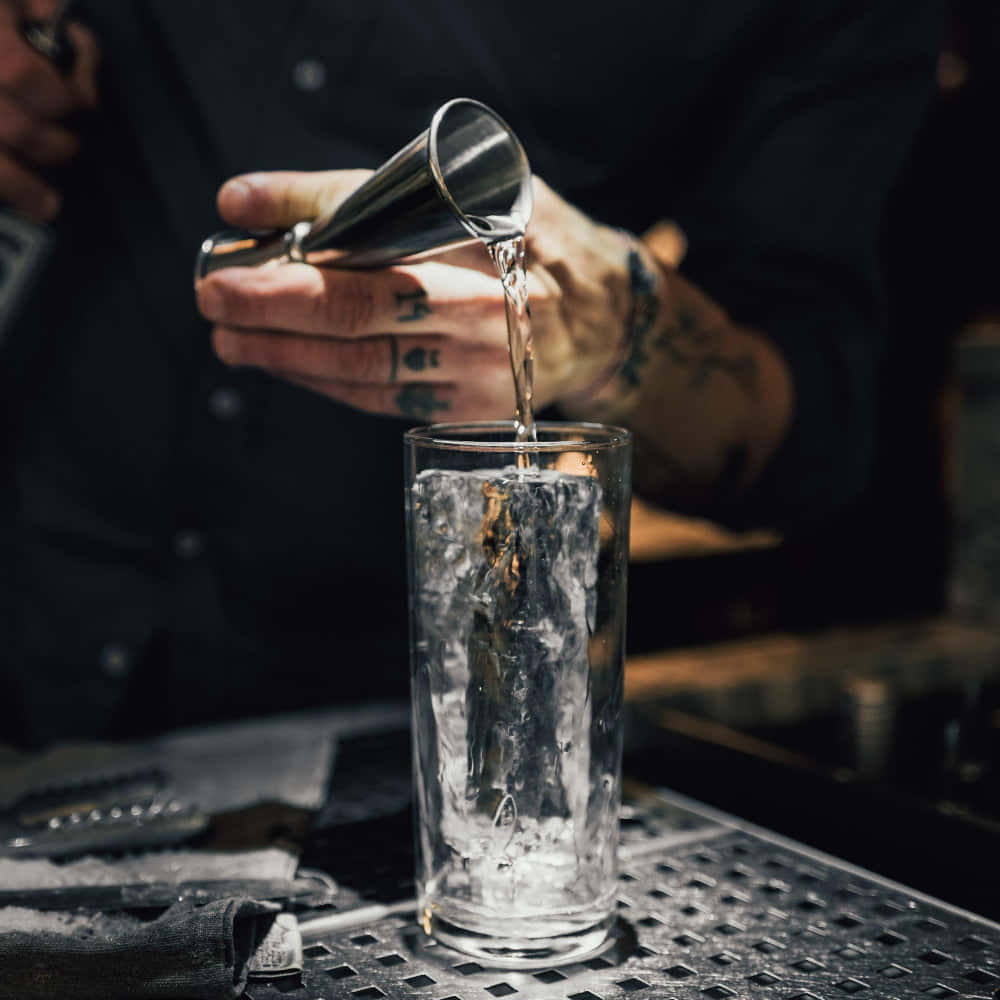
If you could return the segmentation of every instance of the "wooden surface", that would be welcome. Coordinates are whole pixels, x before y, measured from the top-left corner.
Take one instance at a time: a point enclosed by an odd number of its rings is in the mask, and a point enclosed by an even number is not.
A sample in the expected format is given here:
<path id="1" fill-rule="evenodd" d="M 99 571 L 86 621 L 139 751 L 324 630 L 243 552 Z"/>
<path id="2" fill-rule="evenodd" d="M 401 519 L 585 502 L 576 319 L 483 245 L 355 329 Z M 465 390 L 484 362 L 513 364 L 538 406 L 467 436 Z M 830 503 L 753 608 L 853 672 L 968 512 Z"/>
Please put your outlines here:
<path id="1" fill-rule="evenodd" d="M 967 681 L 1000 675 L 1000 633 L 943 617 L 919 621 L 834 629 L 812 635 L 779 634 L 630 658 L 626 665 L 625 698 L 634 703 L 668 701 L 730 725 L 788 722 L 827 710 L 834 700 L 847 694 L 864 699 L 868 685 L 890 684 L 894 695 L 903 697 L 953 687 Z"/>

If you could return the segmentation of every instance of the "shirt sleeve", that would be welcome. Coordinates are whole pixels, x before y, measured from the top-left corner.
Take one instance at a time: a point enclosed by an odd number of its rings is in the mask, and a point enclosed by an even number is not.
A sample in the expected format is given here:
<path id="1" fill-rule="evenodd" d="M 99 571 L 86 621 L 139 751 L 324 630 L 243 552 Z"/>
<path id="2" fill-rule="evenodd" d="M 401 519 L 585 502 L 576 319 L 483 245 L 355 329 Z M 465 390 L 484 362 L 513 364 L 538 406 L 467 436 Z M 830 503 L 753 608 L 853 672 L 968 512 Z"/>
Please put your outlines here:
<path id="1" fill-rule="evenodd" d="M 795 403 L 792 428 L 749 498 L 717 513 L 734 525 L 769 523 L 790 528 L 813 522 L 861 494 L 869 478 L 875 440 L 877 375 L 885 339 L 875 251 L 884 201 L 930 99 L 940 28 L 940 4 L 926 0 L 890 0 L 831 2 L 785 6 L 787 21 L 775 20 L 771 40 L 737 96 L 708 167 L 681 202 L 676 217 L 690 240 L 683 272 L 722 304 L 735 322 L 766 334 L 784 355 L 794 377 Z"/>

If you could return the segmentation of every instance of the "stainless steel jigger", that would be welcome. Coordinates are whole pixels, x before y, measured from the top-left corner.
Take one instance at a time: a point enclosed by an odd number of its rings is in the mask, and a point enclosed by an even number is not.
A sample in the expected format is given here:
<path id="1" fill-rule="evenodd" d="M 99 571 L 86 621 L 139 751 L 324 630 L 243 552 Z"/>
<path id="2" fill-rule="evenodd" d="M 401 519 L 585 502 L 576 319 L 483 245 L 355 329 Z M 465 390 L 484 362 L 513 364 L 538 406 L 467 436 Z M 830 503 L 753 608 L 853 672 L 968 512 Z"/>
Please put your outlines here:
<path id="1" fill-rule="evenodd" d="M 205 239 L 196 264 L 196 280 L 222 267 L 258 265 L 273 260 L 301 261 L 323 266 L 350 268 L 376 267 L 472 241 L 497 242 L 524 234 L 532 209 L 531 171 L 525 152 L 509 126 L 493 111 L 477 101 L 457 98 L 443 105 L 434 115 L 429 127 L 390 159 L 334 211 L 315 220 L 300 222 L 285 233 L 257 234 L 229 231 Z"/>

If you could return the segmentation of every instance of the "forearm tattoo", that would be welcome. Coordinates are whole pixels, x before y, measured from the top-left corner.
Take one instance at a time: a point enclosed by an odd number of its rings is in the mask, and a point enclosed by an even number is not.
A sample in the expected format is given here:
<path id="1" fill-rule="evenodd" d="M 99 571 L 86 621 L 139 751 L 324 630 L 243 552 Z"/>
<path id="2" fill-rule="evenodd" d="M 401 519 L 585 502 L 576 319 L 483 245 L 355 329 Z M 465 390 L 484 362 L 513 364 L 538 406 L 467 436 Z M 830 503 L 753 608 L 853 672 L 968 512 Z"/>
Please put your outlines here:
<path id="1" fill-rule="evenodd" d="M 435 411 L 450 411 L 450 402 L 436 395 L 434 386 L 420 383 L 411 383 L 404 386 L 398 394 L 395 401 L 401 415 L 412 419 L 423 420 L 431 419 Z"/>
<path id="2" fill-rule="evenodd" d="M 751 353 L 729 356 L 721 352 L 725 333 L 722 329 L 703 326 L 696 310 L 684 305 L 678 306 L 673 322 L 654 336 L 653 331 L 661 306 L 655 275 L 646 266 L 637 250 L 631 249 L 628 255 L 630 305 L 626 323 L 626 342 L 630 344 L 629 354 L 619 373 L 630 388 L 639 388 L 654 347 L 663 350 L 676 365 L 690 370 L 689 388 L 700 389 L 706 385 L 714 372 L 721 372 L 733 379 L 743 392 L 752 397 L 758 394 L 758 373 L 756 360 Z"/>
<path id="3" fill-rule="evenodd" d="M 656 345 L 664 350 L 677 365 L 690 369 L 689 387 L 699 389 L 706 385 L 713 373 L 718 371 L 730 376 L 747 396 L 756 397 L 758 390 L 758 373 L 756 360 L 751 353 L 725 357 L 720 351 L 723 333 L 720 329 L 705 328 L 699 325 L 697 314 L 686 307 L 682 306 L 677 309 L 675 321 L 657 336 Z"/>
<path id="4" fill-rule="evenodd" d="M 634 248 L 629 250 L 628 259 L 630 304 L 626 322 L 626 342 L 630 344 L 629 353 L 620 372 L 621 376 L 630 387 L 637 388 L 640 384 L 642 370 L 648 360 L 648 338 L 659 310 L 659 298 L 656 291 L 655 275 L 647 269 L 638 251 Z"/>

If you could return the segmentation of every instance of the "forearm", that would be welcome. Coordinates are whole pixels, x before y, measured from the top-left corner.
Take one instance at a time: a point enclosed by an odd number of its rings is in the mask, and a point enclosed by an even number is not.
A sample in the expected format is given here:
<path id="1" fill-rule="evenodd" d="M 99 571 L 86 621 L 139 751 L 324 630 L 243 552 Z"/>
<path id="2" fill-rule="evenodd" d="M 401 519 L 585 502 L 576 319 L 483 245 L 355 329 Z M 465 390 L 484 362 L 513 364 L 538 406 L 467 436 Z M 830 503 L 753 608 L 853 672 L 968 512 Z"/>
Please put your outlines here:
<path id="1" fill-rule="evenodd" d="M 778 350 L 763 336 L 734 324 L 723 309 L 676 272 L 661 266 L 646 247 L 636 241 L 628 249 L 628 301 L 622 350 L 625 358 L 618 371 L 589 398 L 563 402 L 566 415 L 624 425 L 634 432 L 634 479 L 637 492 L 660 503 L 691 509 L 710 509 L 737 496 L 751 487 L 783 439 L 791 419 L 794 395 L 790 373 Z"/>

